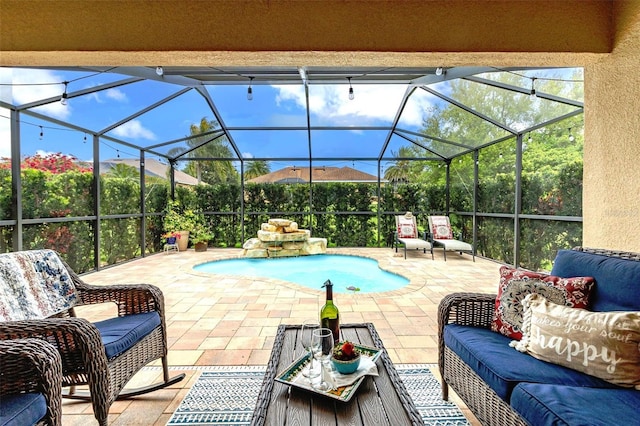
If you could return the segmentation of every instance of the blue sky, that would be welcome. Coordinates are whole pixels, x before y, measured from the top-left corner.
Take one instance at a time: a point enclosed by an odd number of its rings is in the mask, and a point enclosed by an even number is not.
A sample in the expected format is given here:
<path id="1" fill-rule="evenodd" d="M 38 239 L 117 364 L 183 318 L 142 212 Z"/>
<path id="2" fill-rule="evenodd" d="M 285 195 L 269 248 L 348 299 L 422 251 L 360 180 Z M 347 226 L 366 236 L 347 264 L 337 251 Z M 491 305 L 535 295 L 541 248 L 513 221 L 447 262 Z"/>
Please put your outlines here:
<path id="1" fill-rule="evenodd" d="M 306 103 L 303 85 L 266 86 L 253 84 L 253 100 L 247 100 L 247 86 L 206 86 L 227 127 L 281 126 L 306 126 Z M 390 126 L 406 89 L 405 85 L 364 86 L 354 84 L 355 100 L 348 100 L 348 83 L 342 85 L 328 86 L 310 85 L 311 126 Z M 69 99 L 67 106 L 54 102 L 32 110 L 42 114 L 98 132 L 136 112 L 182 89 L 178 86 L 150 81 L 145 81 Z M 114 129 L 108 135 L 145 147 L 188 136 L 190 124 L 199 122 L 202 117 L 214 118 L 203 97 L 193 90 Z M 98 75 L 50 70 L 0 68 L 1 100 L 19 105 L 51 97 L 59 97 L 64 91 L 64 81 L 68 81 L 67 90 L 71 93 L 127 77 L 107 73 Z M 92 159 L 91 135 L 22 114 L 21 119 L 22 156 L 60 152 L 85 160 Z M 308 152 L 307 131 L 236 131 L 231 134 L 245 158 L 306 157 Z M 312 133 L 312 148 L 314 157 L 377 157 L 388 131 L 318 131 Z M 402 127 L 417 131 L 420 126 L 424 109 L 430 105 L 429 99 L 408 104 L 402 119 Z M 120 157 L 138 158 L 137 150 L 109 141 L 102 141 L 100 151 L 101 159 Z M 0 108 L 0 156 L 9 156 L 10 141 L 9 112 Z M 375 173 L 376 162 L 336 161 L 323 161 L 320 165 L 351 166 Z M 305 162 L 272 161 L 271 170 Z M 157 149 L 164 153 L 173 146 Z"/>
<path id="2" fill-rule="evenodd" d="M 303 84 L 281 86 L 253 85 L 253 100 L 247 100 L 247 85 L 206 86 L 227 127 L 306 127 L 306 101 Z M 392 124 L 407 85 L 353 85 L 356 99 L 348 100 L 348 81 L 340 85 L 309 85 L 310 120 L 312 126 L 388 126 Z M 143 81 L 69 99 L 66 106 L 57 101 L 32 110 L 47 116 L 98 132 L 179 91 L 184 87 L 153 81 Z M 202 117 L 213 119 L 213 114 L 202 96 L 192 90 L 108 132 L 111 136 L 145 148 L 187 136 L 191 124 L 198 123 Z M 123 79 L 128 76 L 109 73 L 102 74 L 47 70 L 0 68 L 0 100 L 18 105 L 49 98 L 60 98 L 66 80 L 68 93 L 72 93 Z M 344 161 L 337 158 L 352 157 L 378 157 L 389 131 L 383 130 L 346 130 L 342 131 L 312 131 L 312 157 L 329 159 L 314 161 L 314 166 L 349 166 L 374 174 L 377 166 L 376 161 Z M 60 152 L 84 160 L 92 160 L 92 139 L 90 134 L 21 114 L 21 156 Z M 244 158 L 272 158 L 271 171 L 292 165 L 307 166 L 309 161 L 274 160 L 278 157 L 308 158 L 308 136 L 306 131 L 247 131 L 235 130 L 230 133 Z M 417 90 L 407 103 L 398 127 L 415 132 L 420 130 L 423 117 L 432 106 L 444 104 L 442 100 L 422 90 Z M 136 149 L 111 141 L 101 140 L 99 157 L 103 160 L 117 157 L 138 158 L 140 153 Z M 10 130 L 7 110 L 0 108 L 0 158 L 10 155 Z M 394 134 L 384 156 L 388 158 L 401 147 L 410 143 Z M 569 79 L 573 70 L 549 71 Z M 447 94 L 448 81 L 437 85 L 439 91 Z M 165 153 L 179 145 L 156 148 L 158 152 Z M 391 161 L 382 161 L 383 173 Z M 539 70 L 530 75 L 542 76 Z M 148 154 L 157 160 L 161 157 Z"/>

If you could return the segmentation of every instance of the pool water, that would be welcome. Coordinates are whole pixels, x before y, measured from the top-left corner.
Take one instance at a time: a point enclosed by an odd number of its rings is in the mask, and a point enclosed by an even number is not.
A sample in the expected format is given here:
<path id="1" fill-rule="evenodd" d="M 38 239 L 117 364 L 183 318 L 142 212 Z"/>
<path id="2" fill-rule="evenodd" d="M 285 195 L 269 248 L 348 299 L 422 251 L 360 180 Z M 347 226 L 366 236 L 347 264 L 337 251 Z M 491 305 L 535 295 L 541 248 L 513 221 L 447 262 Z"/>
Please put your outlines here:
<path id="1" fill-rule="evenodd" d="M 274 278 L 295 283 L 312 289 L 321 290 L 324 282 L 328 279 L 334 284 L 333 291 L 337 293 L 348 293 L 352 291 L 346 288 L 351 287 L 360 288 L 359 293 L 385 292 L 398 289 L 407 285 L 409 280 L 401 276 L 384 270 L 380 268 L 377 261 L 368 258 L 356 256 L 323 254 L 310 256 L 261 259 L 233 259 L 214 261 L 194 266 L 196 271 L 209 273 Z"/>

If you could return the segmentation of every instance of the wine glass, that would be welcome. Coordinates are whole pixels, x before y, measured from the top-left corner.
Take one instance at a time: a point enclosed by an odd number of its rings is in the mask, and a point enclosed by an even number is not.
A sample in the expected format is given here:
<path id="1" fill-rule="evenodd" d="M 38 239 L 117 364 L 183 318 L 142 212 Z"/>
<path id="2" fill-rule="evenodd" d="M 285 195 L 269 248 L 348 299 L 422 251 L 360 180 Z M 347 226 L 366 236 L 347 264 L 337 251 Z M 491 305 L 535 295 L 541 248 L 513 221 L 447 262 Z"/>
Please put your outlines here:
<path id="1" fill-rule="evenodd" d="M 320 328 L 320 326 L 317 320 L 305 320 L 302 325 L 301 329 L 301 333 L 300 337 L 303 348 L 311 354 L 309 363 L 303 368 L 302 373 L 303 377 L 309 377 L 312 375 L 313 367 L 313 362 L 314 358 L 311 345 L 312 345 L 312 337 L 313 331 Z"/>
<path id="2" fill-rule="evenodd" d="M 325 377 L 326 371 L 324 366 L 328 363 L 333 351 L 334 344 L 333 335 L 330 329 L 326 328 L 319 328 L 312 331 L 312 352 L 315 359 L 320 361 L 320 378 L 319 382 L 312 383 L 312 386 L 316 389 L 323 391 L 331 390 L 331 385 L 325 381 Z"/>

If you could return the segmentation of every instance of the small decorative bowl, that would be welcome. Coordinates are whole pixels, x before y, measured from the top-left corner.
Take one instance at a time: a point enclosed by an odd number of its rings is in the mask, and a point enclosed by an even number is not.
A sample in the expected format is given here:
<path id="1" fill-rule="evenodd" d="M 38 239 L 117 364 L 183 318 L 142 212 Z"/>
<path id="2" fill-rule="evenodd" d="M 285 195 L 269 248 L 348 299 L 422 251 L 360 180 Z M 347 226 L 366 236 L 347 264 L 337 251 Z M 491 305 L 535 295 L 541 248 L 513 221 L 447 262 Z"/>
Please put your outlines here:
<path id="1" fill-rule="evenodd" d="M 341 374 L 350 374 L 355 372 L 358 368 L 360 361 L 361 356 L 359 353 L 356 358 L 346 361 L 336 359 L 332 357 L 331 360 L 333 365 L 337 371 Z"/>

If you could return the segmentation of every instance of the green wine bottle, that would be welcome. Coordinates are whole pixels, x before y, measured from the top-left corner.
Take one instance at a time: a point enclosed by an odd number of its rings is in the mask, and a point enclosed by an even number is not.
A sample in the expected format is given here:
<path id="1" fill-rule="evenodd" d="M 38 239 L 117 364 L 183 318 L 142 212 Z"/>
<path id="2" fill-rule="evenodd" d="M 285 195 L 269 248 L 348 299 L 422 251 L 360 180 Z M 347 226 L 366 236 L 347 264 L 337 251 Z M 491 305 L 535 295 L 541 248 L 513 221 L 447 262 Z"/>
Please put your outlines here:
<path id="1" fill-rule="evenodd" d="M 320 312 L 320 319 L 321 327 L 328 328 L 332 331 L 334 340 L 337 343 L 340 339 L 339 315 L 339 311 L 333 302 L 332 287 L 333 285 L 329 279 L 323 285 L 326 289 L 326 301 Z"/>

